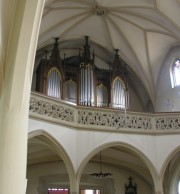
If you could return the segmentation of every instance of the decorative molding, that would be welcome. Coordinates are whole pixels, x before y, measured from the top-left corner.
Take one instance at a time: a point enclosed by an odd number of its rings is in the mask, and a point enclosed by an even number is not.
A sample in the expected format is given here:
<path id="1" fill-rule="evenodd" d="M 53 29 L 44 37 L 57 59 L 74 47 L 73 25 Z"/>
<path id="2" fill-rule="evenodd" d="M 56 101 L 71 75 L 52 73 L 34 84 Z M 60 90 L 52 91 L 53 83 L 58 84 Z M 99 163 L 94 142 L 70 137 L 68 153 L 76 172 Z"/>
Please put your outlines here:
<path id="1" fill-rule="evenodd" d="M 48 99 L 38 95 L 31 95 L 30 102 L 29 111 L 30 113 L 34 113 L 39 114 L 44 116 L 49 117 L 63 121 L 70 122 L 74 122 L 74 110 L 69 107 L 64 105 L 60 103 L 59 104 L 57 100 Z"/>
<path id="2" fill-rule="evenodd" d="M 109 111 L 103 112 L 99 111 L 85 110 L 78 110 L 78 123 L 83 125 L 100 126 L 111 127 L 120 128 L 139 129 L 143 129 L 148 130 L 152 129 L 151 122 L 151 118 L 147 116 L 141 115 L 130 115 L 132 114 L 125 115 L 123 112 L 119 113 L 107 112 Z"/>
<path id="3" fill-rule="evenodd" d="M 167 117 L 159 117 L 155 118 L 156 128 L 156 130 L 167 130 L 176 129 L 180 129 L 180 116 L 175 116 L 171 117 L 173 116 L 169 117 L 169 116 Z"/>
<path id="4" fill-rule="evenodd" d="M 75 128 L 79 128 L 95 130 L 123 131 L 124 132 L 140 132 L 153 134 L 164 133 L 180 133 L 180 113 L 164 113 L 158 114 L 142 113 L 126 112 L 118 110 L 112 109 L 105 109 L 92 107 L 82 106 L 77 106 L 71 103 L 46 96 L 36 93 L 31 93 L 30 104 L 29 109 L 30 117 L 36 118 L 42 120 L 74 127 Z"/>

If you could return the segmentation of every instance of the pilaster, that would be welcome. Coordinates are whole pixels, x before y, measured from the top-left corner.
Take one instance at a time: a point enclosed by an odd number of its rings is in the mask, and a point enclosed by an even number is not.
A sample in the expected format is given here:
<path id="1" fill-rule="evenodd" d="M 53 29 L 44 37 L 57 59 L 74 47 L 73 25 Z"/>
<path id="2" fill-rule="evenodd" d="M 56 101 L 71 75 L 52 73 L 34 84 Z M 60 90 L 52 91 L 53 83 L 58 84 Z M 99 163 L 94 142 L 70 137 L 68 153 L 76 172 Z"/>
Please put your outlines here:
<path id="1" fill-rule="evenodd" d="M 24 194 L 26 191 L 26 186 L 27 182 L 26 177 L 27 145 L 28 123 L 29 103 L 32 73 L 38 34 L 44 2 L 44 0 L 37 1 L 35 0 L 17 0 L 15 4 L 7 4 L 15 7 L 10 10 L 14 9 L 14 17 L 10 19 L 12 20 L 8 40 L 8 44 L 6 52 L 6 59 L 1 67 L 4 66 L 4 78 L 2 81 L 2 87 L 0 99 L 0 173 L 0 193 L 9 194 Z"/>

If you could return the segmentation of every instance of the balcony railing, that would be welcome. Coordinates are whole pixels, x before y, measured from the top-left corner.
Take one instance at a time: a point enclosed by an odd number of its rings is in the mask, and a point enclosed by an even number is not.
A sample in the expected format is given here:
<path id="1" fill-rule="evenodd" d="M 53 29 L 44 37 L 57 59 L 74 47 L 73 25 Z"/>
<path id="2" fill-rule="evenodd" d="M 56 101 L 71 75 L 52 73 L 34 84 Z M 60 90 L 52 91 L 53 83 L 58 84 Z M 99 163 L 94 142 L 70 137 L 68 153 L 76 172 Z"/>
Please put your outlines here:
<path id="1" fill-rule="evenodd" d="M 180 113 L 165 113 L 157 114 L 141 113 L 125 111 L 116 110 L 108 108 L 107 109 L 91 107 L 83 106 L 77 106 L 71 103 L 62 100 L 58 100 L 50 97 L 35 93 L 31 93 L 29 112 L 30 113 L 30 117 L 64 125 L 69 126 L 73 126 L 74 128 L 78 128 L 94 130 L 98 131 L 98 130 L 118 132 L 148 133 L 152 134 L 165 133 L 180 133 Z"/>

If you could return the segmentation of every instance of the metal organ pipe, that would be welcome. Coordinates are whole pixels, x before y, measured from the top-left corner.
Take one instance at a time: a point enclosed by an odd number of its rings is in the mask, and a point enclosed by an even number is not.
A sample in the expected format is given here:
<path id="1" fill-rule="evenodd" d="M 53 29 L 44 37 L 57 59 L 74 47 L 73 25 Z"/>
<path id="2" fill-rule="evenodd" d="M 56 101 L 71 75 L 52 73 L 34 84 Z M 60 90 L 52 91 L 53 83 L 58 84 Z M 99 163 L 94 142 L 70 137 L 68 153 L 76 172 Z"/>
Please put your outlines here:
<path id="1" fill-rule="evenodd" d="M 87 91 L 88 101 L 87 99 L 88 103 L 88 106 L 92 105 L 90 103 L 91 99 L 90 101 L 90 89 L 91 85 L 90 80 L 90 67 L 88 64 L 87 75 L 88 73 L 87 82 L 88 84 L 87 85 L 88 93 Z"/>
<path id="2" fill-rule="evenodd" d="M 125 93 L 125 89 L 123 87 L 120 79 L 119 78 L 114 82 L 113 89 L 113 107 L 116 108 L 120 109 L 125 107 L 126 99 L 127 98 Z"/>
<path id="3" fill-rule="evenodd" d="M 57 79 L 57 72 L 54 71 L 55 79 L 54 89 L 54 93 L 55 97 L 58 97 L 57 92 L 57 85 L 58 87 L 57 82 L 58 82 Z"/>
<path id="4" fill-rule="evenodd" d="M 52 78 L 51 76 L 52 88 L 51 94 L 54 98 L 55 96 L 54 95 L 54 91 L 55 83 L 53 83 L 54 79 L 54 71 L 52 69 Z"/>
<path id="5" fill-rule="evenodd" d="M 116 104 L 117 108 L 119 108 L 119 83 L 117 79 L 117 106 Z"/>
<path id="6" fill-rule="evenodd" d="M 87 89 L 87 84 L 88 86 L 87 81 L 87 66 L 85 69 L 85 105 L 88 105 L 87 100 L 88 102 L 87 94 L 88 90 Z"/>
<path id="7" fill-rule="evenodd" d="M 80 80 L 80 84 L 81 88 L 80 93 L 80 104 L 82 105 L 83 98 L 83 94 L 82 90 L 83 86 L 83 80 L 82 82 L 83 78 L 82 67 L 80 70 L 80 77 L 81 75 Z"/>
<path id="8" fill-rule="evenodd" d="M 117 87 L 115 82 L 114 84 L 114 89 L 113 87 L 114 92 L 113 99 L 113 107 L 116 108 L 117 100 Z"/>
<path id="9" fill-rule="evenodd" d="M 91 69 L 91 81 L 92 85 L 91 92 L 92 96 L 91 97 L 92 102 L 92 106 L 94 106 L 94 80 L 93 69 Z"/>
<path id="10" fill-rule="evenodd" d="M 90 89 L 91 85 L 90 80 L 90 65 L 87 65 L 87 102 L 89 107 L 90 105 Z"/>
<path id="11" fill-rule="evenodd" d="M 82 105 L 85 105 L 90 106 L 94 105 L 94 88 L 93 71 L 92 66 L 89 64 L 82 66 L 80 73 L 82 74 L 80 75 L 81 81 L 81 88 L 80 93 L 81 91 L 80 96 L 81 100 L 80 101 Z"/>
<path id="12" fill-rule="evenodd" d="M 61 96 L 61 80 L 59 71 L 56 69 L 51 69 L 48 75 L 48 80 L 47 78 L 48 84 L 48 88 L 47 93 L 48 95 L 53 97 L 60 98 Z"/>
<path id="13" fill-rule="evenodd" d="M 84 66 L 82 72 L 83 70 L 83 86 L 82 90 L 83 94 L 83 105 L 85 105 L 85 71 Z"/>

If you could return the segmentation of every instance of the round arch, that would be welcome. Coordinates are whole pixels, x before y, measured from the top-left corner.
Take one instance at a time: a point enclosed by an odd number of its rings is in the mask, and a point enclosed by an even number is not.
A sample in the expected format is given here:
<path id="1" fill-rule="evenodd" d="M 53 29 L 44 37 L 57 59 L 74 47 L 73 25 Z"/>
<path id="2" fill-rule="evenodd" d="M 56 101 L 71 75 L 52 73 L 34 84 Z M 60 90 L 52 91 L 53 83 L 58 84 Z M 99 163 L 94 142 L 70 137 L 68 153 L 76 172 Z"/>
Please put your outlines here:
<path id="1" fill-rule="evenodd" d="M 79 167 L 77 173 L 77 182 L 80 182 L 80 179 L 82 174 L 85 167 L 89 161 L 95 154 L 101 150 L 105 149 L 110 147 L 119 146 L 128 150 L 134 153 L 136 153 L 134 154 L 143 161 L 149 170 L 153 180 L 154 186 L 155 191 L 161 189 L 160 182 L 160 180 L 157 172 L 154 166 L 153 165 L 145 155 L 139 150 L 133 146 L 129 144 L 122 142 L 109 142 L 111 143 L 106 143 L 99 146 L 95 148 L 88 154 Z"/>
<path id="2" fill-rule="evenodd" d="M 28 134 L 28 139 L 31 139 L 35 137 L 40 137 L 41 139 L 42 140 L 50 145 L 50 146 L 62 159 L 65 165 L 68 172 L 69 179 L 70 183 L 70 191 L 74 191 L 75 190 L 74 186 L 76 181 L 75 171 L 72 163 L 67 153 L 60 143 L 51 135 L 47 132 L 43 130 L 35 130 L 37 131 L 33 131 Z"/>
<path id="3" fill-rule="evenodd" d="M 180 146 L 177 147 L 173 150 L 169 154 L 163 164 L 161 169 L 160 174 L 161 179 L 165 186 L 166 185 L 165 182 L 166 180 L 168 185 L 168 191 L 166 192 L 176 193 L 175 188 L 178 184 L 178 180 L 180 175 L 180 165 L 178 165 L 180 162 L 180 158 L 177 156 L 180 155 Z M 170 163 L 174 158 L 178 158 L 174 160 L 176 161 L 173 161 L 173 167 L 171 167 L 171 169 L 169 173 L 169 177 L 167 179 L 166 172 Z"/>

